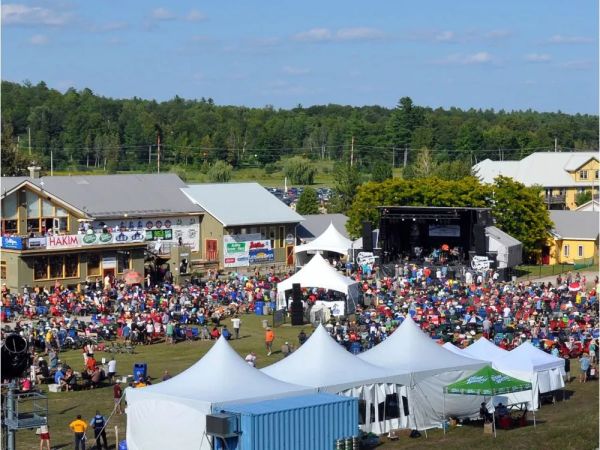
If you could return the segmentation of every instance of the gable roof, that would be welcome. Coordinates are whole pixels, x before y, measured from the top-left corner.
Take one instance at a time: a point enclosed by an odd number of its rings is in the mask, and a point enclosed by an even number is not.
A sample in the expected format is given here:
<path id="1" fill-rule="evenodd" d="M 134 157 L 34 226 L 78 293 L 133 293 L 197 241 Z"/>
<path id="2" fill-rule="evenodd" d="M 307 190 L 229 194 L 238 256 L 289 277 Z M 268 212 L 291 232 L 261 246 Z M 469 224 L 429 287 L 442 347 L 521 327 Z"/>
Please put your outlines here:
<path id="1" fill-rule="evenodd" d="M 293 223 L 301 222 L 303 218 L 279 200 L 258 183 L 245 183 L 194 184 L 182 187 L 181 191 L 192 201 L 201 207 L 225 226 L 253 225 L 266 224 Z"/>
<path id="2" fill-rule="evenodd" d="M 553 233 L 560 238 L 565 239 L 596 240 L 599 234 L 600 212 L 596 211 L 573 211 L 549 210 L 550 218 L 554 222 Z"/>
<path id="3" fill-rule="evenodd" d="M 531 154 L 519 161 L 494 161 L 487 159 L 473 166 L 473 170 L 484 183 L 492 183 L 497 176 L 502 175 L 529 186 L 537 185 L 553 187 L 590 186 L 592 181 L 575 181 L 569 171 L 574 171 L 592 159 L 598 160 L 597 152 L 537 152 Z"/>
<path id="4" fill-rule="evenodd" d="M 334 252 L 346 255 L 352 246 L 352 241 L 340 233 L 333 224 L 331 221 L 326 230 L 320 235 L 317 238 L 306 244 L 296 246 L 293 253 L 297 253 L 311 251 L 327 251 Z"/>
<path id="5" fill-rule="evenodd" d="M 304 219 L 298 226 L 296 230 L 296 236 L 302 240 L 302 241 L 309 242 L 321 235 L 329 226 L 332 222 L 334 226 L 344 237 L 349 238 L 349 236 L 346 230 L 346 224 L 349 218 L 343 214 L 312 214 L 308 215 L 303 215 Z"/>
<path id="6" fill-rule="evenodd" d="M 489 226 L 485 228 L 485 235 L 501 243 L 506 247 L 510 247 L 522 245 L 521 241 L 518 240 L 494 226 Z"/>

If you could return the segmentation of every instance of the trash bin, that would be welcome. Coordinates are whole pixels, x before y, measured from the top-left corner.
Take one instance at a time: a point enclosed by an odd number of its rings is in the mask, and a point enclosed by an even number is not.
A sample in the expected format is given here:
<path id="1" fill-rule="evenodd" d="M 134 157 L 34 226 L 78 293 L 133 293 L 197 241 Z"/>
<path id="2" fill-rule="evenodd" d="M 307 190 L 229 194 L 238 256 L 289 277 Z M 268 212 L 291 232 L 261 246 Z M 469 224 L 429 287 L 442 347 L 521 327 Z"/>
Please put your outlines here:
<path id="1" fill-rule="evenodd" d="M 268 326 L 268 320 L 262 320 L 262 326 L 265 330 Z"/>
<path id="2" fill-rule="evenodd" d="M 258 301 L 256 302 L 255 303 L 255 314 L 258 315 L 263 315 L 264 302 L 262 301 Z"/>
<path id="3" fill-rule="evenodd" d="M 134 382 L 138 381 L 140 377 L 141 374 L 144 380 L 147 376 L 147 364 L 145 363 L 134 363 L 133 370 L 133 374 Z"/>

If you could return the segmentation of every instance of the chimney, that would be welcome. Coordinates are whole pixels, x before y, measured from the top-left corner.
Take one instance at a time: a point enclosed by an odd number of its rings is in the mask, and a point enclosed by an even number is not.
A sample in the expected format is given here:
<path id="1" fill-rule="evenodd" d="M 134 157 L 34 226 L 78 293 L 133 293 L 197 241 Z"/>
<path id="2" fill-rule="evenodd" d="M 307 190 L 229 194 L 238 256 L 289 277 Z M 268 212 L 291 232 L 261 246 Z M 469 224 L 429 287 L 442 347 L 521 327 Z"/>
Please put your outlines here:
<path id="1" fill-rule="evenodd" d="M 40 177 L 40 175 L 41 167 L 37 166 L 34 163 L 33 165 L 28 167 L 29 172 L 30 174 L 30 178 L 35 179 L 39 179 Z"/>

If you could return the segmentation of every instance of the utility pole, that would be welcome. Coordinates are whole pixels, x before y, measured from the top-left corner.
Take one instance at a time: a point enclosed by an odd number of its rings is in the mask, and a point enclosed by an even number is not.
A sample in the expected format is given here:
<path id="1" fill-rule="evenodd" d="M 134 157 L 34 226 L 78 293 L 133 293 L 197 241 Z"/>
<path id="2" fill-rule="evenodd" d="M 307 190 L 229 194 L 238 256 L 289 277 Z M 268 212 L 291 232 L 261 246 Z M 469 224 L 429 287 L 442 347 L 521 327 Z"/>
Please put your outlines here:
<path id="1" fill-rule="evenodd" d="M 158 134 L 157 139 L 157 172 L 160 173 L 160 155 L 161 147 L 160 134 Z"/>
<path id="2" fill-rule="evenodd" d="M 50 166 L 51 174 L 49 175 L 53 176 L 53 152 L 54 151 L 50 150 L 50 164 L 51 162 Z"/>
<path id="3" fill-rule="evenodd" d="M 148 162 L 150 166 L 151 162 L 151 145 L 149 145 L 148 151 L 150 152 L 148 154 L 149 160 Z"/>
<path id="4" fill-rule="evenodd" d="M 554 141 L 554 151 L 557 152 L 557 138 L 555 138 Z"/>
<path id="5" fill-rule="evenodd" d="M 352 136 L 351 145 L 350 165 L 351 167 L 353 166 L 353 162 L 354 146 L 354 136 Z"/>
<path id="6" fill-rule="evenodd" d="M 31 130 L 29 126 L 28 128 L 28 143 L 29 155 L 31 155 Z"/>

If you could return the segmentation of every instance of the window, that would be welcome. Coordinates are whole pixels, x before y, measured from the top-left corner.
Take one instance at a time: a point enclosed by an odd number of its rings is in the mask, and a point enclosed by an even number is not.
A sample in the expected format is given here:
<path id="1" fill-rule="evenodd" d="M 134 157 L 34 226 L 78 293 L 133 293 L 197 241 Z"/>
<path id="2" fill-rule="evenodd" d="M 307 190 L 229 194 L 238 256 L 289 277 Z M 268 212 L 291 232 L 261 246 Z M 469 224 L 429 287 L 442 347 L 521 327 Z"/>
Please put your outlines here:
<path id="1" fill-rule="evenodd" d="M 117 252 L 117 271 L 118 273 L 122 273 L 131 268 L 131 256 L 129 251 L 121 251 Z"/>
<path id="2" fill-rule="evenodd" d="M 588 178 L 588 171 L 586 170 L 580 170 L 579 175 L 580 179 L 584 180 Z"/>
<path id="3" fill-rule="evenodd" d="M 2 200 L 2 217 L 5 219 L 17 219 L 17 198 L 15 194 L 13 194 Z"/>
<path id="4" fill-rule="evenodd" d="M 274 248 L 276 236 L 276 227 L 272 226 L 270 227 L 269 228 L 269 235 L 268 239 L 270 239 L 271 243 L 271 248 Z"/>
<path id="5" fill-rule="evenodd" d="M 563 253 L 565 257 L 569 257 L 570 249 L 569 250 L 569 245 L 567 244 L 565 245 L 564 245 L 563 249 Z"/>
<path id="6" fill-rule="evenodd" d="M 278 247 L 280 248 L 284 248 L 285 228 L 282 226 L 279 227 L 278 242 Z"/>
<path id="7" fill-rule="evenodd" d="M 41 280 L 48 279 L 48 257 L 44 256 L 41 256 L 34 258 L 34 280 Z"/>
<path id="8" fill-rule="evenodd" d="M 5 281 L 7 278 L 7 265 L 6 261 L 0 261 L 0 280 Z"/>
<path id="9" fill-rule="evenodd" d="M 2 220 L 2 234 L 17 234 L 18 221 L 16 220 Z"/>
<path id="10" fill-rule="evenodd" d="M 598 179 L 599 177 L 599 170 L 595 170 L 595 178 Z"/>
<path id="11" fill-rule="evenodd" d="M 75 278 L 79 276 L 79 259 L 78 254 L 71 254 L 69 255 L 65 255 L 64 260 L 64 266 L 65 278 Z"/>
<path id="12" fill-rule="evenodd" d="M 101 257 L 99 253 L 92 253 L 88 255 L 87 272 L 88 276 L 101 276 Z"/>
<path id="13" fill-rule="evenodd" d="M 51 279 L 58 278 L 64 278 L 63 265 L 64 256 L 60 255 L 61 256 L 53 256 L 49 257 L 49 261 L 50 277 Z"/>
<path id="14" fill-rule="evenodd" d="M 583 247 L 584 246 L 580 245 L 578 247 L 578 257 L 583 257 Z"/>

